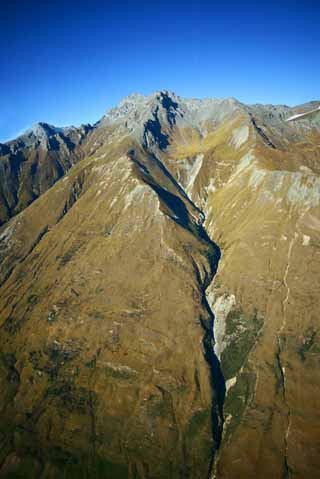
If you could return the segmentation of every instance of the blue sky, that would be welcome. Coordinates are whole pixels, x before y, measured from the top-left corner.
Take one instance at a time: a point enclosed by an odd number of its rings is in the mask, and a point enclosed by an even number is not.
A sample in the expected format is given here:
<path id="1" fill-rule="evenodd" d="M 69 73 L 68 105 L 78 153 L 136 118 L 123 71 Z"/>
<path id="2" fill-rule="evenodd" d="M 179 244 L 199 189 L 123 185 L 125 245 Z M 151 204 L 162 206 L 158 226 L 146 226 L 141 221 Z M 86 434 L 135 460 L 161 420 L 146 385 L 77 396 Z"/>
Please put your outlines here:
<path id="1" fill-rule="evenodd" d="M 11 139 L 38 120 L 60 125 L 78 124 L 97 121 L 107 109 L 132 92 L 147 94 L 159 89 L 169 89 L 182 96 L 195 97 L 234 97 L 245 102 L 281 103 L 293 105 L 320 98 L 320 34 L 320 1 L 312 1 L 210 1 L 138 1 L 103 0 L 80 1 L 10 0 L 1 6 L 0 141 Z"/>

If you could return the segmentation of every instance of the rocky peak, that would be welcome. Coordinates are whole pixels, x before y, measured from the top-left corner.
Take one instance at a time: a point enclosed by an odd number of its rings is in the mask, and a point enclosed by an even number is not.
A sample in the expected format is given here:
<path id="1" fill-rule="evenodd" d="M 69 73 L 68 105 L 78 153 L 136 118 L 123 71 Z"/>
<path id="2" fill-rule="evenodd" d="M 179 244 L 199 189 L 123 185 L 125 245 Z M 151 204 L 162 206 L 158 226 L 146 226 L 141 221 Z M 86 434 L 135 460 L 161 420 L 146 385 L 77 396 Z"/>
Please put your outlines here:
<path id="1" fill-rule="evenodd" d="M 115 107 L 109 110 L 97 125 L 98 126 L 112 125 L 123 130 L 123 133 L 128 132 L 132 134 L 139 140 L 143 140 L 144 144 L 150 146 L 154 143 L 162 149 L 169 145 L 165 137 L 174 126 L 195 128 L 201 130 L 201 123 L 209 121 L 216 125 L 221 123 L 226 117 L 242 109 L 244 112 L 244 106 L 240 102 L 233 98 L 223 99 L 185 99 L 168 90 L 161 90 L 155 92 L 148 96 L 145 96 L 135 93 L 125 98 Z"/>
<path id="2" fill-rule="evenodd" d="M 60 145 L 64 144 L 68 149 L 72 149 L 76 145 L 82 142 L 82 141 L 93 127 L 89 124 L 84 124 L 77 128 L 73 126 L 65 127 L 58 127 L 42 122 L 36 123 L 17 138 L 6 143 L 12 153 L 21 149 L 28 148 L 40 148 L 48 150 L 55 150 L 60 148 Z"/>
<path id="3" fill-rule="evenodd" d="M 28 129 L 14 140 L 12 140 L 6 143 L 9 147 L 12 152 L 15 152 L 20 149 L 41 146 L 39 147 L 45 148 L 49 148 L 49 139 L 55 137 L 58 133 L 62 133 L 62 129 L 53 126 L 42 122 L 38 122 Z"/>
<path id="4" fill-rule="evenodd" d="M 47 138 L 54 135 L 58 132 L 61 132 L 61 129 L 55 127 L 46 123 L 42 122 L 37 122 L 39 123 L 36 123 L 23 134 L 22 136 L 26 136 L 31 137 L 33 136 L 39 139 L 42 139 Z"/>
<path id="5" fill-rule="evenodd" d="M 108 110 L 102 119 L 97 123 L 100 125 L 118 123 L 129 117 L 135 113 L 141 111 L 145 106 L 147 99 L 148 98 L 138 93 L 134 93 L 121 100 L 117 106 L 112 108 Z"/>

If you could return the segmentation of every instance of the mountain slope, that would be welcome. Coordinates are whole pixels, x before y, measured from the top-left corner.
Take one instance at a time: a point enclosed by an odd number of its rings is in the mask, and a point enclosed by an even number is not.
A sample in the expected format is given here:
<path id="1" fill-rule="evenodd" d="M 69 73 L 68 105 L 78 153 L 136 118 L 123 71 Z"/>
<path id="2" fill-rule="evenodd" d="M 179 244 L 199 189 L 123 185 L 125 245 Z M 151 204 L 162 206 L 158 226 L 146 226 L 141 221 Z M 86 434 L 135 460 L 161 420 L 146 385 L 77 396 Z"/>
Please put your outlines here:
<path id="1" fill-rule="evenodd" d="M 47 477 L 88 477 L 120 476 L 126 472 L 143 476 L 150 473 L 155 477 L 201 477 L 207 474 L 214 443 L 211 430 L 211 414 L 221 421 L 210 384 L 211 368 L 206 359 L 206 349 L 212 335 L 212 320 L 205 302 L 204 291 L 216 267 L 220 253 L 191 214 L 198 215 L 198 210 L 183 197 L 167 171 L 159 167 L 152 156 L 137 150 L 129 155 L 121 154 L 112 160 L 83 160 L 69 175 L 13 220 L 5 231 L 4 272 L 6 279 L 1 290 L 1 327 L 2 389 L 5 393 L 2 409 L 7 435 L 2 446 L 5 471 L 13 457 L 27 478 L 35 470 Z M 52 208 L 47 216 L 48 203 Z"/>
<path id="2" fill-rule="evenodd" d="M 107 113 L 79 142 L 77 162 L 49 189 L 0 229 L 1 391 L 1 477 L 43 477 L 173 478 L 315 478 L 319 467 L 318 399 L 320 383 L 316 373 L 319 365 L 318 314 L 320 196 L 319 161 L 320 125 L 318 118 L 288 125 L 284 120 L 297 110 L 285 106 L 245 105 L 235 100 L 186 100 L 168 92 L 158 92 L 148 97 L 136 94 L 123 100 L 118 107 Z"/>
<path id="3" fill-rule="evenodd" d="M 44 123 L 40 123 L 35 125 L 18 138 L 5 144 L 0 145 L 0 225 L 25 208 L 55 183 L 76 162 L 83 157 L 80 146 L 91 128 L 88 124 L 78 128 L 57 128 Z"/>

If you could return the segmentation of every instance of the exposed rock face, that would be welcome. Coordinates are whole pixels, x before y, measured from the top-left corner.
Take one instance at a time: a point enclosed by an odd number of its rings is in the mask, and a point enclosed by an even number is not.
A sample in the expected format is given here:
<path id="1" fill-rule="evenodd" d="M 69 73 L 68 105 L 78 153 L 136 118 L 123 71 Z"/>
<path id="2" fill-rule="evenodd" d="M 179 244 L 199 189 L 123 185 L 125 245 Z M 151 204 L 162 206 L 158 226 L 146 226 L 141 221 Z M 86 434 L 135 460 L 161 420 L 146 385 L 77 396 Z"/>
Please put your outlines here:
<path id="1" fill-rule="evenodd" d="M 180 478 L 273 478 L 312 479 L 318 476 L 320 439 L 318 428 L 320 381 L 318 377 L 320 346 L 318 337 L 319 295 L 320 194 L 319 161 L 320 122 L 317 118 L 290 125 L 283 121 L 298 110 L 283 106 L 244 105 L 236 100 L 186 100 L 168 92 L 158 92 L 148 97 L 136 94 L 125 99 L 92 128 L 60 130 L 43 124 L 1 147 L 0 167 L 7 171 L 2 187 L 3 221 L 22 210 L 0 229 L 0 377 L 2 396 L 0 403 L 0 477 L 173 479 Z M 38 164 L 42 172 L 63 159 L 65 167 L 38 190 L 36 202 L 18 200 L 7 211 L 9 184 L 24 185 L 23 178 L 11 165 Z"/>

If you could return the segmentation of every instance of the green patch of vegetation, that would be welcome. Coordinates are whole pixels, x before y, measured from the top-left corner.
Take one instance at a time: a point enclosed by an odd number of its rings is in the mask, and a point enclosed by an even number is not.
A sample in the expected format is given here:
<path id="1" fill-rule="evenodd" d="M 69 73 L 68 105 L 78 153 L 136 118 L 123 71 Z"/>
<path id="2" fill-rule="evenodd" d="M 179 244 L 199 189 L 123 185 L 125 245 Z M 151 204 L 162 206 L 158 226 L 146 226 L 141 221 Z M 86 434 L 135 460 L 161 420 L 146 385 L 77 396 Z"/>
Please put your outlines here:
<path id="1" fill-rule="evenodd" d="M 37 460 L 32 457 L 25 457 L 20 460 L 18 460 L 16 464 L 9 466 L 5 476 L 6 479 L 33 479 L 37 477 L 40 477 L 41 473 L 41 465 Z"/>
<path id="2" fill-rule="evenodd" d="M 185 435 L 185 444 L 187 449 L 191 451 L 192 449 L 192 454 L 198 464 L 209 464 L 212 458 L 214 445 L 212 433 L 212 413 L 210 408 L 197 411 L 191 418 L 187 427 Z"/>
<path id="3" fill-rule="evenodd" d="M 75 455 L 72 454 L 68 451 L 59 447 L 51 447 L 49 453 L 49 457 L 52 462 L 59 467 L 64 467 L 70 465 L 76 465 L 80 462 Z"/>
<path id="4" fill-rule="evenodd" d="M 96 367 L 96 359 L 94 356 L 94 358 L 86 363 L 85 362 L 85 366 L 89 368 L 90 369 L 95 369 Z"/>
<path id="5" fill-rule="evenodd" d="M 229 335 L 236 333 L 239 331 L 239 326 L 240 326 L 244 323 L 245 319 L 242 309 L 234 309 L 229 312 L 229 313 L 226 319 L 226 334 Z"/>
<path id="6" fill-rule="evenodd" d="M 248 372 L 244 372 L 238 376 L 236 384 L 232 387 L 226 397 L 224 405 L 224 414 L 225 418 L 232 416 L 231 420 L 225 430 L 223 441 L 226 442 L 230 436 L 234 433 L 238 426 L 241 420 L 246 407 L 250 400 L 252 396 L 255 384 L 255 374 Z"/>
<path id="7" fill-rule="evenodd" d="M 312 330 L 309 330 L 305 336 L 302 344 L 298 350 L 298 354 L 302 362 L 306 360 L 306 353 L 310 351 L 312 347 L 313 348 L 316 335 L 316 331 Z"/>
<path id="8" fill-rule="evenodd" d="M 97 360 L 101 352 L 101 348 L 98 348 L 96 352 L 93 356 L 91 360 L 85 363 L 85 366 L 89 368 L 90 369 L 95 369 L 96 367 Z"/>
<path id="9" fill-rule="evenodd" d="M 59 265 L 58 269 L 59 269 L 69 263 L 71 260 L 80 249 L 82 247 L 82 243 L 80 241 L 76 241 L 72 246 L 59 260 Z"/>
<path id="10" fill-rule="evenodd" d="M 114 463 L 106 459 L 98 459 L 95 464 L 93 474 L 88 477 L 93 477 L 97 479 L 106 479 L 104 478 L 113 479 L 124 479 L 128 478 L 128 469 L 127 465 Z"/>
<path id="11" fill-rule="evenodd" d="M 60 345 L 58 342 L 54 341 L 53 343 L 49 344 L 47 348 L 45 349 L 45 353 L 49 358 L 51 361 L 60 363 L 66 361 L 70 361 L 74 359 L 79 353 L 79 348 L 75 346 L 71 346 L 71 345 L 67 347 L 64 345 Z"/>
<path id="12" fill-rule="evenodd" d="M 0 429 L 0 464 L 3 464 L 6 458 L 12 450 L 12 430 L 13 428 L 11 423 L 9 427 L 6 425 L 1 424 Z"/>
<path id="13" fill-rule="evenodd" d="M 15 366 L 16 362 L 16 358 L 14 354 L 10 353 L 0 353 L 0 376 L 6 377 L 8 391 L 10 390 L 14 395 L 14 391 L 16 391 L 19 386 L 20 380 L 20 376 L 18 371 Z"/>
<path id="14" fill-rule="evenodd" d="M 47 396 L 51 396 L 56 397 L 62 407 L 71 412 L 76 412 L 80 414 L 86 414 L 89 410 L 92 403 L 92 398 L 96 398 L 95 393 L 86 389 L 82 387 L 77 387 L 73 384 L 69 382 L 65 381 L 60 381 L 49 388 L 46 392 Z"/>
<path id="15" fill-rule="evenodd" d="M 94 312 L 89 313 L 89 316 L 94 319 L 97 320 L 101 320 L 105 318 L 105 315 L 102 313 L 98 311 L 94 311 Z"/>
<path id="16" fill-rule="evenodd" d="M 59 446 L 52 446 L 46 450 L 40 451 L 45 468 L 46 473 L 48 473 L 51 479 L 127 479 L 129 475 L 127 465 L 116 463 L 104 458 L 91 457 L 88 453 L 84 453 L 80 451 L 71 452 Z M 42 467 L 35 452 L 24 450 L 22 455 L 6 469 L 5 479 L 34 479 L 42 477 Z"/>
<path id="17" fill-rule="evenodd" d="M 147 409 L 148 415 L 154 418 L 161 417 L 166 418 L 172 422 L 174 415 L 172 404 L 171 394 L 167 392 L 162 389 L 162 396 L 156 395 L 151 395 L 148 400 L 147 405 Z"/>
<path id="18" fill-rule="evenodd" d="M 29 304 L 34 305 L 38 302 L 38 296 L 34 294 L 33 294 L 29 296 L 27 300 Z"/>
<path id="19" fill-rule="evenodd" d="M 79 452 L 75 454 L 59 447 L 55 447 L 50 450 L 49 457 L 50 462 L 55 466 L 57 471 L 53 479 L 128 479 L 128 468 L 126 464 L 119 464 L 103 458 L 93 458 L 86 454 Z"/>
<path id="20" fill-rule="evenodd" d="M 14 354 L 12 353 L 0 353 L 0 364 L 7 368 L 11 367 L 15 367 L 14 366 L 16 362 L 16 358 Z"/>
<path id="21" fill-rule="evenodd" d="M 110 228 L 106 228 L 103 233 L 104 238 L 105 237 L 107 237 L 111 236 L 113 228 L 112 227 Z"/>
<path id="22" fill-rule="evenodd" d="M 221 363 L 223 374 L 226 380 L 231 378 L 235 376 L 241 368 L 251 348 L 252 344 L 249 338 L 241 337 L 236 341 L 232 344 L 227 347 L 223 352 L 221 358 Z"/>
<path id="23" fill-rule="evenodd" d="M 27 320 L 27 316 L 25 316 L 21 319 L 19 320 L 15 319 L 12 315 L 5 320 L 5 321 L 3 326 L 6 332 L 7 332 L 12 335 L 13 335 L 19 331 Z"/>
<path id="24" fill-rule="evenodd" d="M 42 351 L 31 351 L 29 354 L 29 359 L 34 369 L 46 374 L 47 374 L 50 380 L 54 381 L 58 378 L 61 368 L 67 363 L 71 361 L 76 357 L 77 357 L 80 351 L 80 347 L 71 341 L 61 344 L 57 341 L 53 341 Z"/>
<path id="25" fill-rule="evenodd" d="M 41 365 L 43 356 L 41 351 L 37 350 L 39 351 L 30 351 L 29 354 L 29 360 L 31 363 L 34 369 L 41 369 Z"/>
<path id="26" fill-rule="evenodd" d="M 179 395 L 188 394 L 190 391 L 190 385 L 189 385 L 185 383 L 181 383 L 177 386 L 176 391 Z"/>
<path id="27" fill-rule="evenodd" d="M 202 429 L 207 429 L 209 424 L 209 428 L 210 427 L 211 421 L 211 410 L 209 409 L 206 409 L 198 411 L 191 417 L 191 419 L 188 425 L 187 434 L 190 437 L 196 439 L 196 438 L 200 432 L 201 433 Z"/>
<path id="28" fill-rule="evenodd" d="M 228 339 L 229 343 L 222 353 L 221 358 L 221 365 L 224 377 L 226 380 L 235 376 L 241 368 L 245 361 L 250 351 L 254 345 L 258 336 L 260 330 L 263 324 L 263 319 L 259 317 L 256 310 L 251 316 L 245 315 L 241 309 L 230 311 L 226 319 L 226 336 Z"/>

